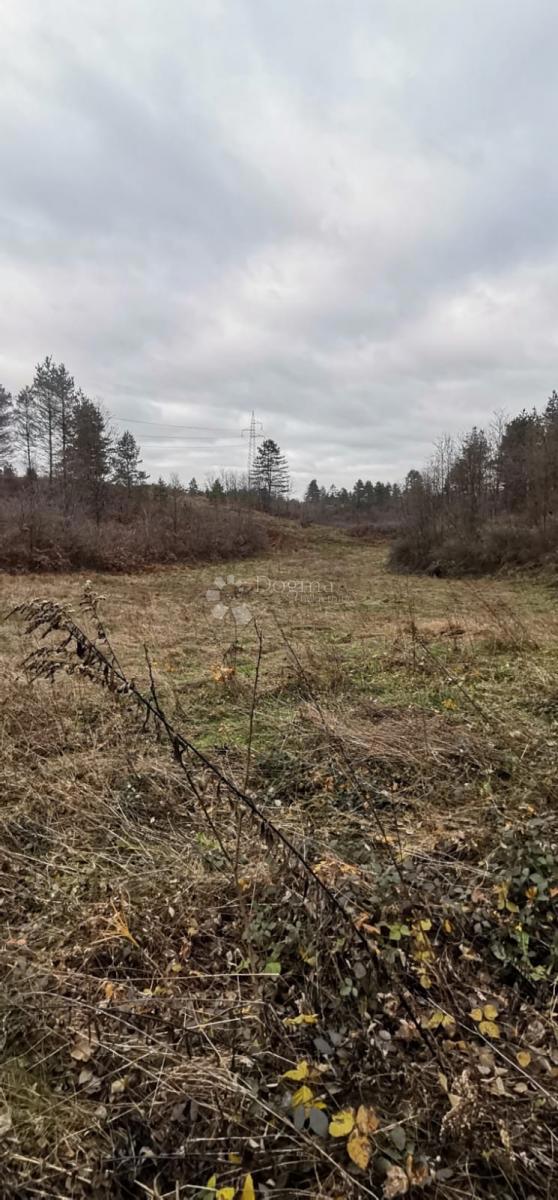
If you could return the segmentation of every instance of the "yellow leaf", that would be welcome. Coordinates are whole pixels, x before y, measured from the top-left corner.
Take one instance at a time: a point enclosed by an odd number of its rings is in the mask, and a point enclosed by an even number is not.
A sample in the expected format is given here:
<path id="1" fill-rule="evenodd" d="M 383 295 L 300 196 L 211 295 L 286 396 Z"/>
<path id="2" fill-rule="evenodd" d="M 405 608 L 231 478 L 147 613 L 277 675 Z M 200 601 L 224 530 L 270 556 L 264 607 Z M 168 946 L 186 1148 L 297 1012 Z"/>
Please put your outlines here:
<path id="1" fill-rule="evenodd" d="M 478 1024 L 483 1018 L 483 1011 L 479 1008 L 475 1008 L 470 1011 L 470 1015 L 473 1020 Z"/>
<path id="2" fill-rule="evenodd" d="M 314 1013 L 302 1013 L 293 1018 L 285 1018 L 283 1023 L 288 1026 L 313 1025 L 318 1022 L 318 1016 Z"/>
<path id="3" fill-rule="evenodd" d="M 303 1084 L 292 1096 L 292 1106 L 295 1107 L 309 1103 L 313 1098 L 313 1090 Z"/>
<path id="4" fill-rule="evenodd" d="M 303 1060 L 297 1063 L 296 1067 L 287 1071 L 283 1074 L 282 1078 L 297 1081 L 302 1081 L 308 1078 L 309 1070 L 309 1066 L 307 1060 Z"/>
<path id="5" fill-rule="evenodd" d="M 422 974 L 419 979 L 420 984 L 423 988 L 428 989 L 432 986 L 432 981 L 430 977 L 426 974 Z"/>
<path id="6" fill-rule="evenodd" d="M 425 1023 L 425 1027 L 431 1029 L 435 1029 L 442 1025 L 444 1017 L 444 1014 L 440 1011 L 435 1011 Z"/>
<path id="7" fill-rule="evenodd" d="M 216 1194 L 216 1200 L 234 1200 L 236 1189 L 231 1186 L 225 1186 L 217 1189 Z"/>
<path id="8" fill-rule="evenodd" d="M 245 1179 L 244 1182 L 241 1195 L 241 1200 L 255 1200 L 255 1190 L 252 1175 L 248 1174 Z"/>
<path id="9" fill-rule="evenodd" d="M 367 1137 L 354 1129 L 347 1142 L 347 1152 L 352 1161 L 359 1167 L 365 1171 L 369 1163 L 371 1154 L 371 1146 Z"/>
<path id="10" fill-rule="evenodd" d="M 495 1020 L 498 1015 L 498 1009 L 492 1004 L 486 1004 L 483 1010 L 485 1019 L 492 1021 Z"/>
<path id="11" fill-rule="evenodd" d="M 332 1137 L 344 1137 L 351 1133 L 354 1127 L 354 1109 L 350 1109 L 342 1110 L 332 1116 L 329 1126 L 329 1132 Z"/>
<path id="12" fill-rule="evenodd" d="M 242 1162 L 240 1154 L 231 1151 L 228 1155 L 228 1161 L 232 1164 L 238 1165 Z"/>
<path id="13" fill-rule="evenodd" d="M 479 1022 L 479 1031 L 486 1036 L 497 1040 L 500 1036 L 500 1028 L 493 1020 L 483 1020 Z"/>
<path id="14" fill-rule="evenodd" d="M 428 932 L 432 927 L 432 923 L 430 919 L 424 919 L 419 922 L 420 929 L 424 932 Z"/>
<path id="15" fill-rule="evenodd" d="M 374 1109 L 362 1105 L 357 1109 L 356 1116 L 356 1124 L 359 1131 L 363 1134 L 370 1135 L 377 1131 L 380 1123 Z"/>
<path id="16" fill-rule="evenodd" d="M 535 886 L 531 886 L 526 889 L 525 896 L 530 901 L 534 900 L 537 896 L 538 892 L 538 888 Z"/>
<path id="17" fill-rule="evenodd" d="M 506 900 L 505 906 L 506 910 L 510 912 L 515 913 L 519 912 L 519 908 L 516 903 L 509 900 Z"/>
<path id="18" fill-rule="evenodd" d="M 217 1182 L 217 1177 L 214 1173 L 209 1179 L 206 1184 L 206 1188 L 210 1189 L 215 1189 Z"/>
<path id="19" fill-rule="evenodd" d="M 453 926 L 450 920 L 449 919 L 445 919 L 443 923 L 443 927 L 444 931 L 445 932 L 449 934 L 453 931 Z"/>
<path id="20" fill-rule="evenodd" d="M 529 1067 L 531 1060 L 531 1054 L 527 1051 L 519 1051 L 516 1055 L 517 1061 L 519 1065 L 523 1068 Z"/>

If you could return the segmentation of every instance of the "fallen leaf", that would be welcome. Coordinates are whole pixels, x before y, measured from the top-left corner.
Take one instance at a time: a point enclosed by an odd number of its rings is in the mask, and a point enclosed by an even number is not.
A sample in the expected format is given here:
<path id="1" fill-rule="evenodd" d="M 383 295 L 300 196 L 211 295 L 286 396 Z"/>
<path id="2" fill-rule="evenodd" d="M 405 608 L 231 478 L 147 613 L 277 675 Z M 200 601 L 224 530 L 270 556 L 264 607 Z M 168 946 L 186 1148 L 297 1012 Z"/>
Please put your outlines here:
<path id="1" fill-rule="evenodd" d="M 216 1200 L 234 1200 L 236 1189 L 231 1186 L 223 1186 L 225 1187 L 218 1188 L 216 1192 Z"/>
<path id="2" fill-rule="evenodd" d="M 318 1015 L 314 1013 L 302 1013 L 293 1018 L 284 1018 L 283 1023 L 288 1026 L 315 1025 L 318 1021 Z"/>
<path id="3" fill-rule="evenodd" d="M 344 1137 L 351 1133 L 354 1127 L 355 1120 L 354 1115 L 354 1110 L 352 1109 L 341 1110 L 332 1116 L 329 1125 L 329 1132 L 332 1137 Z"/>
<path id="4" fill-rule="evenodd" d="M 70 1051 L 70 1055 L 75 1061 L 82 1062 L 88 1062 L 93 1053 L 93 1048 L 90 1041 L 82 1035 L 77 1035 L 76 1039 L 72 1048 Z"/>
<path id="5" fill-rule="evenodd" d="M 369 1163 L 371 1155 L 371 1146 L 367 1137 L 359 1132 L 355 1129 L 350 1135 L 347 1142 L 347 1152 L 352 1161 L 359 1167 L 365 1171 Z"/>
<path id="6" fill-rule="evenodd" d="M 498 1011 L 497 1007 L 492 1004 L 486 1004 L 483 1010 L 485 1019 L 493 1021 L 498 1015 Z"/>
<path id="7" fill-rule="evenodd" d="M 411 1186 L 420 1187 L 425 1187 L 431 1180 L 431 1173 L 428 1164 L 423 1161 L 415 1164 L 413 1157 L 410 1153 L 406 1159 L 405 1166 L 406 1172 Z"/>
<path id="8" fill-rule="evenodd" d="M 484 1035 L 497 1040 L 500 1036 L 500 1029 L 496 1022 L 492 1020 L 481 1020 L 478 1026 L 480 1032 Z"/>
<path id="9" fill-rule="evenodd" d="M 311 1130 L 320 1137 L 326 1137 L 328 1132 L 328 1118 L 326 1113 L 318 1101 L 318 1104 L 310 1107 L 309 1112 L 309 1123 Z"/>
<path id="10" fill-rule="evenodd" d="M 356 1116 L 356 1125 L 361 1134 L 370 1135 L 376 1132 L 379 1127 L 380 1123 L 374 1109 L 362 1105 L 357 1109 Z"/>
<path id="11" fill-rule="evenodd" d="M 113 1080 L 111 1084 L 110 1091 L 111 1096 L 116 1096 L 121 1094 L 124 1092 L 128 1082 L 128 1077 L 126 1076 L 121 1077 L 121 1078 Z"/>
<path id="12" fill-rule="evenodd" d="M 386 1177 L 383 1186 L 383 1195 L 386 1200 L 394 1200 L 395 1197 L 406 1195 L 409 1189 L 409 1181 L 406 1172 L 399 1165 L 391 1165 L 386 1172 Z"/>
<path id="13" fill-rule="evenodd" d="M 255 1190 L 252 1175 L 248 1174 L 245 1178 L 241 1195 L 241 1200 L 255 1200 Z"/>
<path id="14" fill-rule="evenodd" d="M 309 1066 L 307 1060 L 303 1060 L 297 1063 L 296 1067 L 287 1071 L 283 1074 L 282 1078 L 297 1081 L 303 1081 L 308 1077 L 309 1071 Z"/>
<path id="15" fill-rule="evenodd" d="M 292 1106 L 296 1107 L 307 1104 L 313 1099 L 314 1092 L 308 1086 L 303 1085 L 292 1095 Z"/>
<path id="16" fill-rule="evenodd" d="M 518 1063 L 523 1069 L 529 1066 L 531 1062 L 531 1054 L 527 1051 L 517 1051 L 516 1058 Z"/>
<path id="17" fill-rule="evenodd" d="M 473 1021 L 478 1022 L 482 1021 L 483 1017 L 483 1010 L 479 1008 L 475 1008 L 470 1011 L 470 1015 Z"/>
<path id="18" fill-rule="evenodd" d="M 406 1134 L 404 1129 L 399 1125 L 391 1129 L 389 1135 L 397 1150 L 401 1152 L 404 1150 L 406 1143 Z"/>

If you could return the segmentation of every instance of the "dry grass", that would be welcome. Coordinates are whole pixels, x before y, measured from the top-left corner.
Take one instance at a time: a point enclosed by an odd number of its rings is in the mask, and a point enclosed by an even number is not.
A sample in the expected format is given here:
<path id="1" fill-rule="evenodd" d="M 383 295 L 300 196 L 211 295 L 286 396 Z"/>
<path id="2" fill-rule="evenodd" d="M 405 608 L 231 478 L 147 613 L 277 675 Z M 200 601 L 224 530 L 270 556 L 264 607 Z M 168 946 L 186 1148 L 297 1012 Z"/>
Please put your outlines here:
<path id="1" fill-rule="evenodd" d="M 215 1194 L 204 1188 L 211 1176 L 240 1193 L 249 1172 L 259 1197 L 388 1195 L 392 1185 L 438 1199 L 553 1196 L 558 1060 L 553 1023 L 552 878 L 556 871 L 555 688 L 558 618 L 544 581 L 403 582 L 385 574 L 383 547 L 359 545 L 322 530 L 308 532 L 306 548 L 226 567 L 239 578 L 263 636 L 250 785 L 269 815 L 296 843 L 367 933 L 368 956 L 290 862 L 270 848 L 206 771 L 196 769 L 190 782 L 129 709 L 78 676 L 30 685 L 18 667 L 28 647 L 18 624 L 0 626 L 3 804 L 1 817 L 2 981 L 2 1196 L 183 1197 Z M 150 645 L 158 694 L 171 716 L 242 787 L 258 646 L 255 628 L 214 621 L 205 593 L 217 573 L 209 568 L 159 570 L 146 577 L 95 577 L 113 643 L 128 672 L 145 680 L 144 641 Z M 361 1103 L 374 1107 L 379 1120 L 370 1166 L 360 1171 L 340 1140 L 293 1121 L 293 1091 L 283 1073 L 301 1060 L 309 1062 L 311 1089 L 331 1113 Z M 4 611 L 35 592 L 79 604 L 84 578 L 4 579 Z M 470 1013 L 487 1002 L 497 1009 L 498 1038 L 482 1033 Z M 313 583 L 314 591 L 275 590 L 265 580 Z M 516 874 L 529 855 L 545 887 Z M 521 949 L 518 923 L 531 939 L 532 971 Z M 316 1013 L 316 1024 L 288 1024 L 299 1013 Z"/>

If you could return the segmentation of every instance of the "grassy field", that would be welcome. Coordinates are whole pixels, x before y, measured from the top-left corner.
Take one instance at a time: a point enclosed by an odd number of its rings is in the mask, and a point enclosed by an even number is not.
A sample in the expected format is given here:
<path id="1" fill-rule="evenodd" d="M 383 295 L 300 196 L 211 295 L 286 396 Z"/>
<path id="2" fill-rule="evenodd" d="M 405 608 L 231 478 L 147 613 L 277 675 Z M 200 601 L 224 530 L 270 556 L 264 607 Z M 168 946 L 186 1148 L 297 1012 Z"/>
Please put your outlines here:
<path id="1" fill-rule="evenodd" d="M 37 642 L 15 617 L 0 626 L 2 666 L 2 1050 L 0 1122 L 4 1196 L 181 1197 L 328 1197 L 424 1195 L 437 1198 L 554 1196 L 556 1187 L 558 1049 L 555 1023 L 557 863 L 556 802 L 558 615 L 553 581 L 540 577 L 453 581 L 388 575 L 385 548 L 313 529 L 295 531 L 269 556 L 214 568 L 171 568 L 133 576 L 96 576 L 91 581 L 123 672 L 148 693 L 147 649 L 157 698 L 169 719 L 290 840 L 317 874 L 316 883 L 199 759 L 188 759 L 186 774 L 130 704 L 76 671 L 32 683 L 20 663 Z M 70 604 L 77 623 L 91 619 L 80 607 L 86 578 L 75 576 L 2 577 L 2 612 L 35 595 Z"/>

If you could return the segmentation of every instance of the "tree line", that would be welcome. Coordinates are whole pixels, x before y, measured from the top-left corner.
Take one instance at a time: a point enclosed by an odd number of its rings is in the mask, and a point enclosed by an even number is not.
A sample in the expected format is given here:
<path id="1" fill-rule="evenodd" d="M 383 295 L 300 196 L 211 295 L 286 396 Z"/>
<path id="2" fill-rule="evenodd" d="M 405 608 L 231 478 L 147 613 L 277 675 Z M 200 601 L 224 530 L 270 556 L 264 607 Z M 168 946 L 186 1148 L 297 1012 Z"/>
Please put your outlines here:
<path id="1" fill-rule="evenodd" d="M 14 475 L 14 456 L 20 460 L 27 481 L 32 482 L 41 477 L 47 480 L 50 489 L 57 491 L 65 508 L 76 498 L 89 507 L 97 519 L 101 518 L 109 482 L 129 493 L 148 478 L 141 466 L 140 449 L 132 433 L 127 429 L 118 437 L 113 436 L 107 416 L 100 405 L 85 395 L 63 363 L 56 363 L 50 355 L 36 366 L 31 384 L 22 388 L 15 398 L 0 384 L 0 464 L 5 478 Z"/>
<path id="2" fill-rule="evenodd" d="M 537 561 L 558 548 L 558 393 L 553 391 L 543 408 L 526 410 L 511 418 L 498 414 L 488 430 L 475 427 L 457 440 L 445 435 L 437 443 L 431 460 L 424 470 L 411 470 L 407 475 L 401 495 L 401 518 L 403 533 L 393 550 L 393 565 L 409 569 L 429 569 L 436 573 L 460 573 L 464 571 L 485 571 L 509 564 Z"/>

